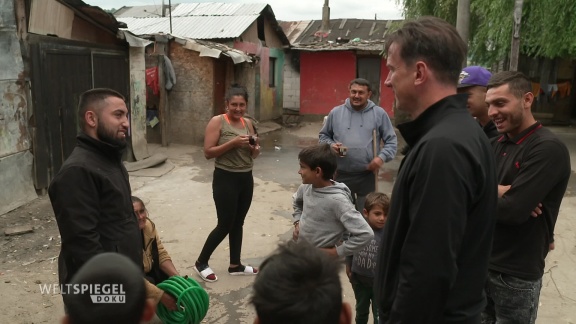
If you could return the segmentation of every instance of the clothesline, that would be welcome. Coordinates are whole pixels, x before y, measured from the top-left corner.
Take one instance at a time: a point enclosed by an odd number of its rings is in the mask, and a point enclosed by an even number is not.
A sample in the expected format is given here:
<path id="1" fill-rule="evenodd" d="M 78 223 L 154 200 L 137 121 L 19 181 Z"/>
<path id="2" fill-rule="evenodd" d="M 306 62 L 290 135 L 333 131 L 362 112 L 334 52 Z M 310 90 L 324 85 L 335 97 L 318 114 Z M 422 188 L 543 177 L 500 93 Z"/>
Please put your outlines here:
<path id="1" fill-rule="evenodd" d="M 564 98 L 569 96 L 571 92 L 571 88 L 572 86 L 570 81 L 565 81 L 565 82 L 554 84 L 547 84 L 546 86 L 542 87 L 540 83 L 532 82 L 532 86 L 533 94 L 537 99 L 540 94 L 544 94 L 553 98 L 558 94 L 560 98 Z"/>

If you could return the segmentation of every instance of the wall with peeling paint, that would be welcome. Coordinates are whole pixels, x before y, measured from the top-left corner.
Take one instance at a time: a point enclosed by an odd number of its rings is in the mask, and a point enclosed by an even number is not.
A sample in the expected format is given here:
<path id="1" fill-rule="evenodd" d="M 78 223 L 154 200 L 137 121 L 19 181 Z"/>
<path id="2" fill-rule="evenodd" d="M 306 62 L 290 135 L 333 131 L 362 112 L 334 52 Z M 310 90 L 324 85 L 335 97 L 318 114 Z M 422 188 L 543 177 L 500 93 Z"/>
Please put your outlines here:
<path id="1" fill-rule="evenodd" d="M 260 111 L 259 120 L 271 120 L 280 117 L 282 114 L 283 100 L 283 69 L 285 56 L 282 49 L 270 48 L 263 48 L 262 51 L 260 66 L 261 67 L 260 72 Z M 271 81 L 270 78 L 270 69 L 274 69 L 275 80 Z M 270 57 L 275 60 L 271 62 Z M 274 86 L 269 85 L 274 84 Z"/>
<path id="2" fill-rule="evenodd" d="M 286 108 L 294 110 L 300 110 L 300 73 L 294 66 L 294 62 L 292 64 L 293 56 L 298 54 L 296 54 L 293 52 L 285 55 L 285 63 L 283 69 L 283 108 Z"/>
<path id="3" fill-rule="evenodd" d="M 16 84 L 16 80 L 0 80 L 0 158 L 30 149 L 30 139 L 28 130 L 27 99 L 23 87 Z"/>
<path id="4" fill-rule="evenodd" d="M 132 150 L 137 161 L 141 160 L 149 156 L 146 138 L 146 106 L 145 63 L 145 51 L 144 47 L 130 47 L 129 51 L 130 73 L 130 97 L 131 119 L 131 132 Z"/>
<path id="5" fill-rule="evenodd" d="M 20 44 L 17 34 L 13 0 L 0 0 L 0 68 L 0 117 L 0 214 L 3 214 L 26 203 L 37 197 L 32 180 L 32 163 L 33 159 L 29 149 L 31 140 L 28 126 L 28 116 L 29 104 L 27 89 L 24 85 L 23 75 L 24 69 Z"/>
<path id="6" fill-rule="evenodd" d="M 255 111 L 251 112 L 249 105 L 249 113 L 257 119 L 261 121 L 274 119 L 282 116 L 283 99 L 283 69 L 285 58 L 285 54 L 282 48 L 282 42 L 272 26 L 270 20 L 266 18 L 264 25 L 265 42 L 259 42 L 255 21 L 240 37 L 243 41 L 236 40 L 233 45 L 234 48 L 245 52 L 257 56 L 258 58 L 253 70 L 241 69 L 245 73 L 253 73 L 253 79 L 255 84 L 248 83 L 244 85 L 248 88 L 249 92 L 253 89 L 255 96 L 253 102 Z M 275 80 L 272 87 L 269 79 L 270 69 L 274 69 Z M 247 76 L 236 74 L 237 78 L 244 80 L 248 80 Z M 274 66 L 270 65 L 270 57 L 275 59 Z"/>

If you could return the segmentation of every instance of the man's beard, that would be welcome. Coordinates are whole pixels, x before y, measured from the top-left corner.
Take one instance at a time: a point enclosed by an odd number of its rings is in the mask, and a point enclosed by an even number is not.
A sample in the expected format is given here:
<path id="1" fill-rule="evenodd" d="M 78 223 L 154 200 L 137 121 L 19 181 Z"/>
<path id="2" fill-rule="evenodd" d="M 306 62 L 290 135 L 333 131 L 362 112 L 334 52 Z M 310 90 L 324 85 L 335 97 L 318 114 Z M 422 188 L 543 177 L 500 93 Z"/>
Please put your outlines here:
<path id="1" fill-rule="evenodd" d="M 113 136 L 114 132 L 109 130 L 101 123 L 99 123 L 97 127 L 97 135 L 99 140 L 106 143 L 120 148 L 120 149 L 124 149 L 126 147 L 127 143 L 126 138 L 117 138 Z"/>

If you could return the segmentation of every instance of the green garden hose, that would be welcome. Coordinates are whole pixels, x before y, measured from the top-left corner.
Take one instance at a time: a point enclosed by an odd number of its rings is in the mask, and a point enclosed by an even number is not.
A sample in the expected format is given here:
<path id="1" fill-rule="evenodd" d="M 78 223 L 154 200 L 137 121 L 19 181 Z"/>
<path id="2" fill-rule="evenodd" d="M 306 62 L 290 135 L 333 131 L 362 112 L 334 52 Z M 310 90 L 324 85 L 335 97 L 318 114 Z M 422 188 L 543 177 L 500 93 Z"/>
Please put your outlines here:
<path id="1" fill-rule="evenodd" d="M 163 323 L 170 324 L 185 324 L 183 323 L 199 324 L 206 315 L 209 305 L 209 297 L 206 291 L 192 278 L 177 276 L 172 276 L 158 285 L 159 288 L 169 293 L 177 299 L 177 305 L 180 310 L 172 311 L 168 310 L 162 303 L 158 303 L 157 314 Z"/>

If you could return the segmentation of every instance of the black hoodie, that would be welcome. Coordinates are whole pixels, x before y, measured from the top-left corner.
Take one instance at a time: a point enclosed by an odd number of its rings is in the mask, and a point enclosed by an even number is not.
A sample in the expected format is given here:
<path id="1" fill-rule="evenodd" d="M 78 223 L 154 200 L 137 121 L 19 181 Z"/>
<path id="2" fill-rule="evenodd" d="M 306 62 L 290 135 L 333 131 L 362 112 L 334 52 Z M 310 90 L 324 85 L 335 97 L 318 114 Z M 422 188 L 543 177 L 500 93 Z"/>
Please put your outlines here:
<path id="1" fill-rule="evenodd" d="M 49 195 L 58 225 L 62 241 L 59 262 L 59 278 L 61 284 L 69 283 L 73 276 L 83 264 L 95 255 L 104 252 L 115 252 L 123 254 L 135 262 L 138 267 L 142 268 L 142 243 L 141 235 L 131 201 L 131 191 L 128 174 L 121 160 L 122 149 L 97 140 L 85 134 L 77 136 L 77 145 L 50 184 Z"/>

